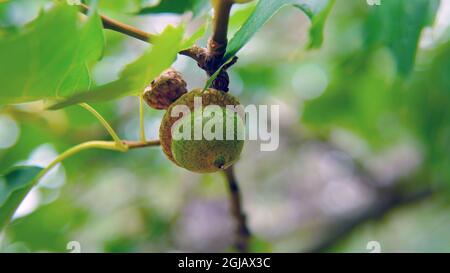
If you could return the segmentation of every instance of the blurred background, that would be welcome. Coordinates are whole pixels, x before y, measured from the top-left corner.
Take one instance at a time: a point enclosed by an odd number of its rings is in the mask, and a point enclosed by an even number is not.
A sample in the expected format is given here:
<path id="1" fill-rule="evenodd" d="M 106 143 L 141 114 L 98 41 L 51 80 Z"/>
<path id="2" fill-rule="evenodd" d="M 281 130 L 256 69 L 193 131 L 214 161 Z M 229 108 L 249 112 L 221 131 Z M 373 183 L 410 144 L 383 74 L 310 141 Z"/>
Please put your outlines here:
<path id="1" fill-rule="evenodd" d="M 337 0 L 326 23 L 323 47 L 307 51 L 309 20 L 300 10 L 286 8 L 281 10 L 238 55 L 240 61 L 230 69 L 231 93 L 240 97 L 242 104 L 280 104 L 280 148 L 273 152 L 260 152 L 258 141 L 247 141 L 241 159 L 236 165 L 236 173 L 242 192 L 243 204 L 254 239 L 250 248 L 256 252 L 370 252 L 374 240 L 383 252 L 450 252 L 450 73 L 450 0 L 437 1 L 426 18 L 410 15 L 419 11 L 382 1 L 380 6 L 369 6 L 365 0 Z M 1 252 L 67 252 L 66 246 L 71 241 L 80 242 L 82 252 L 124 252 L 233 251 L 233 221 L 230 216 L 226 184 L 222 174 L 197 175 L 177 167 L 167 159 L 158 147 L 122 153 L 103 151 L 85 151 L 65 161 L 47 175 L 22 203 L 12 222 L 1 235 Z M 43 102 L 0 107 L 0 173 L 17 163 L 45 166 L 60 153 L 74 145 L 91 139 L 108 139 L 106 132 L 88 112 L 76 106 L 56 111 L 43 111 Z M 96 83 L 101 84 L 116 79 L 121 69 L 140 55 L 149 44 L 106 30 L 106 47 L 104 57 L 92 68 Z M 101 13 L 151 32 L 160 32 L 166 25 L 189 21 L 188 28 L 193 31 L 207 20 L 208 15 L 191 19 L 191 15 L 156 14 L 141 16 L 129 15 L 135 1 L 106 1 L 99 1 Z M 138 97 L 128 97 L 110 102 L 92 105 L 113 124 L 123 139 L 138 139 Z M 19 0 L 0 4 L 0 28 L 4 31 L 15 31 L 33 19 L 52 2 Z M 180 55 L 173 66 L 182 73 L 190 88 L 203 86 L 207 78 L 192 60 Z M 156 140 L 163 112 L 146 108 L 146 137 Z M 231 36 L 252 11 L 254 3 L 234 8 L 230 28 Z M 207 33 L 198 44 L 206 45 Z"/>

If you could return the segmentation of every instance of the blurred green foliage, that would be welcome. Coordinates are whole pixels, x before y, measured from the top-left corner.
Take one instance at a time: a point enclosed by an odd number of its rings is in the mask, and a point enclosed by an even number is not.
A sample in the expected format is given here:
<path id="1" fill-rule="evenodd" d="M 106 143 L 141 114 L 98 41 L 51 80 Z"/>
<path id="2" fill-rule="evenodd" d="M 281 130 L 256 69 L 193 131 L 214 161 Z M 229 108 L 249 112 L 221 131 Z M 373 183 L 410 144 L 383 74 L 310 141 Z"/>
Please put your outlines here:
<path id="1" fill-rule="evenodd" d="M 343 183 L 332 189 L 333 195 L 326 195 L 328 182 L 335 182 L 342 171 L 356 176 L 355 166 L 370 166 L 379 156 L 409 144 L 414 153 L 400 154 L 400 163 L 381 157 L 381 167 L 371 172 L 379 176 L 387 175 L 391 169 L 397 170 L 417 155 L 419 163 L 404 174 L 395 176 L 403 182 L 394 185 L 403 191 L 432 185 L 438 187 L 441 199 L 398 210 L 384 219 L 364 225 L 345 241 L 335 247 L 333 251 L 366 251 L 365 243 L 370 240 L 381 240 L 384 251 L 448 251 L 449 236 L 442 230 L 448 222 L 448 194 L 440 189 L 450 184 L 450 47 L 449 22 L 444 20 L 444 30 L 431 36 L 427 32 L 436 27 L 435 17 L 448 18 L 443 1 L 407 0 L 382 1 L 382 5 L 370 7 L 363 1 L 336 1 L 326 20 L 319 15 L 315 21 L 293 9 L 269 10 L 269 22 L 250 31 L 252 38 L 244 47 L 238 30 L 257 8 L 257 2 L 240 6 L 233 10 L 230 38 L 238 37 L 239 62 L 230 70 L 231 92 L 240 96 L 242 103 L 282 104 L 282 125 L 280 150 L 271 154 L 259 153 L 250 142 L 236 168 L 243 191 L 244 203 L 253 234 L 252 251 L 301 251 L 320 238 L 320 231 L 337 221 L 352 217 L 354 211 L 350 209 L 337 216 L 323 207 L 353 206 L 363 210 L 367 203 L 356 203 L 357 197 L 369 202 L 373 196 L 355 185 L 349 188 Z M 196 34 L 190 40 L 183 27 L 170 27 L 161 35 L 162 43 L 151 46 L 110 31 L 102 31 L 95 12 L 87 21 L 76 15 L 75 8 L 53 4 L 59 1 L 12 0 L 0 3 L 0 116 L 13 119 L 19 132 L 13 144 L 0 149 L 0 173 L 6 174 L 12 166 L 35 163 L 43 168 L 48 160 L 72 146 L 91 139 L 108 140 L 109 136 L 92 116 L 80 107 L 73 106 L 57 111 L 45 111 L 46 104 L 40 102 L 12 105 L 6 103 L 69 95 L 97 85 L 82 98 L 99 97 L 93 106 L 108 120 L 124 139 L 138 139 L 137 91 L 174 60 L 178 50 L 199 39 L 199 45 L 204 45 L 209 32 L 206 28 L 208 18 L 199 16 L 184 24 Z M 176 251 L 230 251 L 231 239 L 225 189 L 220 174 L 201 176 L 184 171 L 170 163 L 158 149 L 149 148 L 123 154 L 110 151 L 86 151 L 64 161 L 58 170 L 31 192 L 11 224 L 5 229 L 0 246 L 2 251 L 66 251 L 68 241 L 80 241 L 83 251 L 133 252 Z M 99 0 L 98 7 L 100 12 L 145 29 L 151 25 L 164 30 L 168 23 L 180 24 L 180 15 L 202 1 L 185 1 L 186 6 L 161 4 L 149 9 L 142 1 L 119 1 Z M 343 132 L 349 145 L 338 156 L 348 163 L 343 171 L 321 161 L 330 154 L 322 148 L 315 150 L 303 142 L 336 144 L 336 135 Z M 179 57 L 173 66 L 182 71 L 191 88 L 202 87 L 207 79 L 191 60 Z M 310 26 L 324 27 L 322 48 L 307 52 Z M 148 138 L 156 138 L 162 112 L 145 111 Z M 103 85 L 100 75 L 105 75 L 125 85 Z M 22 87 L 31 83 L 29 97 L 21 97 Z M 199 15 L 210 8 L 194 8 Z M 0 178 L 0 185 L 6 185 L 10 179 Z M 134 95 L 116 100 L 109 100 L 123 95 Z M 362 145 L 364 153 L 353 153 Z M 130 85 L 128 80 L 134 76 L 137 80 Z M 339 188 L 351 196 L 341 196 Z M 316 42 L 320 35 L 317 31 L 313 36 Z"/>

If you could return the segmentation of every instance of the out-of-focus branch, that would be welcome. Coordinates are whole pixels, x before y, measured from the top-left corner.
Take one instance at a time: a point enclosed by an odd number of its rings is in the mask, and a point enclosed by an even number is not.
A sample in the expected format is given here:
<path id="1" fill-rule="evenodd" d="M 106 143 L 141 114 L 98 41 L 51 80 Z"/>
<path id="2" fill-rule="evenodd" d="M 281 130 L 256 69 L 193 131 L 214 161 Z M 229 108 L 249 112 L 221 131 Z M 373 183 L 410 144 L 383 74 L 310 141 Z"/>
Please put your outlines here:
<path id="1" fill-rule="evenodd" d="M 234 173 L 234 167 L 232 166 L 227 169 L 223 171 L 226 177 L 230 200 L 230 209 L 236 225 L 235 232 L 235 246 L 238 251 L 245 253 L 249 251 L 249 244 L 251 233 L 247 225 L 245 213 L 243 211 L 241 199 L 241 195 L 238 184 L 237 180 Z"/>
<path id="2" fill-rule="evenodd" d="M 106 16 L 100 15 L 104 28 L 112 30 L 126 35 L 140 40 L 145 42 L 152 43 L 157 35 L 149 33 L 132 26 L 123 23 Z M 202 56 L 202 55 L 206 50 L 197 46 L 193 46 L 193 47 L 180 51 L 179 54 L 190 57 L 198 62 Z M 79 4 L 80 11 L 84 14 L 88 14 L 90 7 L 84 4 Z"/>
<path id="3" fill-rule="evenodd" d="M 314 246 L 307 250 L 306 252 L 311 252 L 315 253 L 320 252 L 325 252 L 338 243 L 348 235 L 356 228 L 362 224 L 372 220 L 377 220 L 382 218 L 395 209 L 400 207 L 419 202 L 431 197 L 435 191 L 432 189 L 427 188 L 416 192 L 410 193 L 390 192 L 386 191 L 379 194 L 380 196 L 376 202 L 367 209 L 358 214 L 350 220 L 340 223 L 329 228 L 329 232 L 326 237 Z"/>

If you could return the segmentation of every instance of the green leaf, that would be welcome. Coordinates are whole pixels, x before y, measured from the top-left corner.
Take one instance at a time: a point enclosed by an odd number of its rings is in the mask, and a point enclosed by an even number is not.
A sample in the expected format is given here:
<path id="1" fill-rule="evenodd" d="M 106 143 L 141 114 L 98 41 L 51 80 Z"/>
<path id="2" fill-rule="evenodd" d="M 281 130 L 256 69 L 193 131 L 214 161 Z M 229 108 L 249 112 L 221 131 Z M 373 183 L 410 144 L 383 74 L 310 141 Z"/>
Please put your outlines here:
<path id="1" fill-rule="evenodd" d="M 253 2 L 249 4 L 248 4 L 243 7 L 238 9 L 234 11 L 230 17 L 229 21 L 228 30 L 229 34 L 236 31 L 241 27 L 254 11 L 256 7 L 257 2 Z"/>
<path id="2" fill-rule="evenodd" d="M 409 74 L 414 66 L 415 58 L 419 40 L 423 28 L 433 23 L 436 12 L 440 2 L 439 0 L 412 0 L 408 1 L 400 0 L 390 0 L 373 9 L 368 19 L 366 27 L 367 38 L 366 39 L 366 46 L 370 48 L 381 46 L 385 46 L 390 48 L 396 60 L 399 72 L 403 75 Z"/>
<path id="3" fill-rule="evenodd" d="M 199 15 L 210 8 L 210 0 L 162 0 L 156 5 L 142 8 L 138 13 L 141 14 L 148 14 L 169 13 L 182 14 L 188 11 L 192 11 L 193 15 L 195 16 Z"/>
<path id="4" fill-rule="evenodd" d="M 335 69 L 335 74 L 331 76 L 329 84 L 324 94 L 313 100 L 305 102 L 302 118 L 304 124 L 313 129 L 327 133 L 336 128 L 344 128 L 365 139 L 372 147 L 379 148 L 387 146 L 398 140 L 402 128 L 396 121 L 394 112 L 398 106 L 394 103 L 397 95 L 395 84 L 395 62 L 387 49 L 380 49 L 370 54 L 357 54 L 353 52 L 338 61 L 339 69 Z M 384 122 L 385 119 L 390 119 L 391 123 Z"/>
<path id="5" fill-rule="evenodd" d="M 434 174 L 433 178 L 437 181 L 446 181 L 449 188 L 450 186 L 450 146 L 450 79 L 448 75 L 450 75 L 450 40 L 446 42 L 437 46 L 434 52 L 429 52 L 423 57 L 426 64 L 412 74 L 411 80 L 403 92 L 401 102 L 399 106 L 402 110 L 403 117 L 405 117 L 406 122 L 422 142 L 426 158 L 426 162 L 430 167 Z"/>
<path id="6" fill-rule="evenodd" d="M 329 4 L 324 7 L 325 8 L 313 16 L 312 17 L 312 23 L 309 32 L 310 39 L 308 47 L 311 48 L 318 48 L 322 45 L 323 41 L 323 32 L 325 25 L 326 20 L 328 16 L 332 9 L 334 2 L 334 0 L 329 2 Z"/>
<path id="7" fill-rule="evenodd" d="M 0 38 L 0 82 L 2 82 L 2 91 L 0 95 L 0 104 L 24 102 L 49 98 L 53 99 L 70 96 L 78 90 L 84 90 L 90 88 L 91 82 L 89 68 L 92 63 L 101 57 L 104 44 L 102 25 L 99 16 L 94 13 L 87 22 L 79 26 L 77 8 L 66 5 L 57 5 L 56 7 L 43 14 L 19 33 Z"/>
<path id="8" fill-rule="evenodd" d="M 309 46 L 314 48 L 319 47 L 322 43 L 323 38 L 322 35 L 325 20 L 335 1 L 333 0 L 269 0 L 260 0 L 252 14 L 230 41 L 224 58 L 227 60 L 234 56 L 257 32 L 268 20 L 282 8 L 286 6 L 293 6 L 302 10 L 312 21 L 310 36 L 311 41 Z"/>
<path id="9" fill-rule="evenodd" d="M 180 45 L 180 50 L 188 49 L 190 47 L 196 43 L 200 38 L 204 36 L 207 30 L 208 26 L 208 22 L 207 22 L 203 24 L 191 35 L 191 36 L 184 40 L 181 46 Z"/>
<path id="10" fill-rule="evenodd" d="M 14 213 L 33 186 L 34 179 L 43 168 L 38 167 L 28 166 L 22 166 L 20 167 L 16 167 L 12 169 L 2 176 L 0 176 L 0 230 L 2 230 L 9 222 Z"/>
<path id="11" fill-rule="evenodd" d="M 90 91 L 85 91 L 77 94 L 50 107 L 52 110 L 61 108 L 83 102 L 100 102 L 109 100 L 128 95 L 137 95 L 141 93 L 149 83 L 153 79 L 170 66 L 174 62 L 181 47 L 186 45 L 183 41 L 184 26 L 174 27 L 169 25 L 155 40 L 153 46 L 148 49 L 144 54 L 132 63 L 125 67 L 118 80 L 98 87 Z"/>
<path id="12" fill-rule="evenodd" d="M 326 132 L 335 128 L 344 128 L 364 138 L 372 148 L 379 148 L 391 145 L 402 138 L 406 131 L 405 124 L 399 121 L 409 108 L 423 118 L 432 113 L 437 113 L 434 117 L 424 119 L 426 126 L 432 126 L 433 122 L 444 116 L 440 109 L 446 109 L 443 105 L 436 107 L 437 103 L 425 106 L 429 98 L 423 97 L 417 100 L 423 104 L 417 107 L 401 106 L 413 94 L 412 90 L 403 90 L 406 83 L 403 78 L 397 78 L 398 72 L 403 76 L 413 69 L 420 33 L 423 26 L 432 22 L 436 12 L 435 1 L 424 1 L 420 0 L 406 1 L 393 0 L 384 2 L 381 6 L 371 8 L 373 13 L 365 19 L 366 32 L 364 34 L 365 43 L 360 50 L 354 50 L 331 62 L 339 69 L 335 69 L 326 92 L 314 101 L 306 102 L 302 119 L 308 126 Z M 430 97 L 436 91 L 443 89 L 444 85 L 434 88 L 439 82 L 438 72 L 433 70 L 422 84 L 422 91 Z M 446 102 L 444 93 L 435 96 L 436 101 Z M 412 120 L 413 127 L 418 127 L 421 120 Z M 439 139 L 435 137 L 432 143 L 438 143 Z M 339 45 L 345 48 L 349 43 Z M 418 75 L 413 74 L 411 80 Z M 425 63 L 430 63 L 429 57 Z M 429 132 L 434 130 L 423 130 Z"/>

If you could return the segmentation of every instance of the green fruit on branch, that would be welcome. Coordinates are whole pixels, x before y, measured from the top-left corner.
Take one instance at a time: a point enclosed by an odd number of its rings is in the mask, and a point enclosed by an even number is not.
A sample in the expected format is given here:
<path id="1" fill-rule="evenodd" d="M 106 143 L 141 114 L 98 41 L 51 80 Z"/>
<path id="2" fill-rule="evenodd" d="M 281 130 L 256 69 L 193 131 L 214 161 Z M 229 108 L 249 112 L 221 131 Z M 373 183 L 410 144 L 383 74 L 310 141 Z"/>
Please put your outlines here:
<path id="1" fill-rule="evenodd" d="M 239 101 L 233 96 L 227 93 L 213 89 L 208 89 L 204 91 L 200 89 L 196 89 L 182 96 L 169 107 L 163 118 L 160 129 L 160 138 L 163 151 L 169 159 L 179 166 L 194 172 L 205 173 L 216 172 L 227 168 L 238 160 L 244 144 L 242 133 L 246 130 L 242 117 L 237 113 L 225 106 L 229 105 L 234 106 L 239 105 Z M 190 112 L 183 115 L 171 116 L 172 110 L 177 106 L 186 106 Z M 202 106 L 198 110 L 194 106 L 194 98 L 202 98 Z M 215 126 L 207 127 L 214 133 L 214 137 L 206 136 L 203 132 L 209 132 L 209 130 L 204 130 L 206 126 L 211 126 L 212 123 Z M 194 138 L 197 132 L 201 134 L 200 139 Z M 207 107 L 215 104 L 215 108 Z M 189 138 L 179 136 L 184 136 L 189 135 Z M 193 132 L 199 129 L 200 131 Z"/>
<path id="2" fill-rule="evenodd" d="M 155 109 L 166 109 L 175 101 L 184 94 L 187 93 L 186 83 L 179 72 L 171 68 L 165 71 L 157 78 L 151 82 L 151 83 L 144 91 L 143 97 L 147 104 L 151 107 Z"/>

